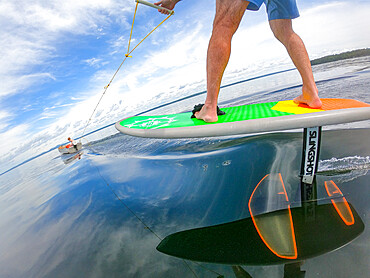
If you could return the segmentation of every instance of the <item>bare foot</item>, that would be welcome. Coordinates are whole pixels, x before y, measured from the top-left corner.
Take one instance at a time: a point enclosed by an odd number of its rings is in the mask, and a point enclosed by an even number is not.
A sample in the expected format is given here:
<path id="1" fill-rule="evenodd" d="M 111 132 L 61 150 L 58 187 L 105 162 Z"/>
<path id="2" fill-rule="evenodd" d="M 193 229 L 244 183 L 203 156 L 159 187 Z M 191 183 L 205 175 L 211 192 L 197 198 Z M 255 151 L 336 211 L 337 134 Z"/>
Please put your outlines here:
<path id="1" fill-rule="evenodd" d="M 309 107 L 314 108 L 321 108 L 322 104 L 322 103 L 318 95 L 317 90 L 311 91 L 310 92 L 304 88 L 302 88 L 302 94 L 294 99 L 293 101 L 297 104 L 302 104 L 300 103 L 307 104 Z"/>
<path id="2" fill-rule="evenodd" d="M 217 110 L 217 106 L 215 107 L 208 105 L 205 104 L 200 111 L 195 113 L 195 117 L 198 119 L 202 120 L 205 122 L 209 123 L 218 121 Z"/>

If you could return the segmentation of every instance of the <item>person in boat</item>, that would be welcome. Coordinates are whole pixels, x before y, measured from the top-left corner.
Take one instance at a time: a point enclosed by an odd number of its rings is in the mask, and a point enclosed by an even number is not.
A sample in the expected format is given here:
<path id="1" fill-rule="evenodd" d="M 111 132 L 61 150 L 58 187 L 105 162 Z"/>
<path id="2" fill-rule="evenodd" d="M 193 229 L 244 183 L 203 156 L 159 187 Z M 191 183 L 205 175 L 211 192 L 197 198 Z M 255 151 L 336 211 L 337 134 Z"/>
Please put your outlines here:
<path id="1" fill-rule="evenodd" d="M 194 107 L 193 116 L 206 122 L 214 122 L 218 120 L 218 116 L 225 113 L 217 108 L 217 100 L 224 71 L 228 63 L 231 51 L 231 40 L 239 25 L 244 14 L 245 10 L 258 10 L 263 3 L 265 3 L 270 27 L 274 35 L 285 47 L 289 55 L 300 74 L 302 79 L 302 94 L 295 98 L 293 102 L 306 104 L 312 108 L 320 108 L 322 104 L 318 94 L 318 90 L 313 75 L 310 61 L 304 44 L 302 40 L 292 29 L 292 19 L 299 17 L 299 12 L 296 4 L 296 0 L 252 0 L 248 1 L 242 0 L 216 0 L 216 11 L 213 24 L 212 34 L 209 42 L 207 54 L 207 93 L 205 104 Z M 154 4 L 172 10 L 180 0 L 162 0 Z M 159 10 L 161 13 L 168 14 L 166 10 Z"/>
<path id="2" fill-rule="evenodd" d="M 70 144 L 69 144 L 71 148 L 72 146 L 77 150 L 78 150 L 77 145 L 77 144 L 74 140 L 69 137 L 68 138 L 67 140 L 70 141 Z"/>
<path id="3" fill-rule="evenodd" d="M 78 150 L 77 145 L 77 144 L 74 140 L 69 137 L 66 139 L 71 142 L 70 143 L 63 146 L 60 146 L 59 149 L 61 149 L 73 147 L 77 150 Z"/>

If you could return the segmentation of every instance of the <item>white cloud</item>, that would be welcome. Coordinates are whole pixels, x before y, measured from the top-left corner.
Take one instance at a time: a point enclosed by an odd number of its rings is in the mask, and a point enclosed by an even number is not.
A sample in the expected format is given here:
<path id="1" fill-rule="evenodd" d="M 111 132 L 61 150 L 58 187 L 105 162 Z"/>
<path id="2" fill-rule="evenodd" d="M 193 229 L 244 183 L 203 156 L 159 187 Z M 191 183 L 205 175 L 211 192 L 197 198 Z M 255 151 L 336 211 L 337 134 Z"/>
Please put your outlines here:
<path id="1" fill-rule="evenodd" d="M 8 126 L 7 119 L 12 115 L 9 112 L 5 111 L 0 111 L 0 132 L 6 129 L 5 128 L 9 127 Z"/>
<path id="2" fill-rule="evenodd" d="M 82 61 L 84 62 L 90 66 L 95 67 L 99 67 L 100 63 L 101 63 L 102 59 L 96 58 L 90 58 L 92 59 L 87 59 Z"/>
<path id="3" fill-rule="evenodd" d="M 0 148 L 0 156 L 3 157 L 7 158 L 13 155 L 14 155 L 18 148 L 22 146 L 27 143 L 27 139 L 30 137 L 26 136 L 29 134 L 29 129 L 28 131 L 29 126 L 25 124 L 23 124 L 14 127 L 6 131 L 1 133 Z"/>
<path id="4" fill-rule="evenodd" d="M 370 3 L 359 2 L 354 5 L 350 2 L 335 2 L 318 6 L 314 8 L 302 11 L 301 17 L 296 20 L 295 24 L 295 28 L 302 37 L 310 53 L 315 58 L 328 54 L 336 53 L 348 50 L 362 48 L 366 48 L 370 46 L 370 34 L 367 30 L 370 25 Z"/>
<path id="5" fill-rule="evenodd" d="M 40 31 L 45 32 L 49 31 L 54 32 L 67 31 L 73 33 L 86 33 L 98 28 L 99 25 L 108 20 L 110 15 L 115 15 L 129 10 L 131 6 L 129 1 L 112 1 L 108 0 L 94 1 L 79 1 L 69 0 L 61 1 L 53 0 L 49 1 L 45 0 L 35 0 L 31 1 L 19 0 L 15 2 L 0 2 L 0 14 L 3 18 L 4 23 L 8 22 L 11 24 L 4 24 L 8 27 L 13 26 L 20 28 L 30 30 L 34 32 Z"/>
<path id="6" fill-rule="evenodd" d="M 39 73 L 19 75 L 14 76 L 7 74 L 2 75 L 1 77 L 5 79 L 6 81 L 1 84 L 0 85 L 0 97 L 19 92 L 24 90 L 30 87 L 35 85 L 39 86 L 44 83 L 51 80 L 56 80 L 54 76 L 52 74 L 39 72 Z"/>
<path id="7" fill-rule="evenodd" d="M 34 73 L 35 67 L 41 65 L 45 67 L 56 54 L 58 50 L 57 46 L 64 37 L 69 35 L 98 34 L 102 31 L 101 26 L 109 24 L 114 19 L 120 22 L 124 22 L 126 12 L 131 13 L 130 6 L 133 6 L 127 1 L 113 1 L 107 0 L 95 1 L 75 1 L 71 0 L 61 1 L 52 1 L 38 0 L 31 1 L 20 0 L 16 1 L 0 1 L 0 22 L 1 28 L 0 35 L 0 39 L 3 43 L 0 46 L 0 55 L 2 58 L 0 62 L 0 75 L 2 82 L 0 97 L 18 93 L 34 84 L 27 79 L 19 77 L 32 73 L 35 78 L 39 74 L 41 79 L 46 75 L 53 75 L 49 72 Z"/>

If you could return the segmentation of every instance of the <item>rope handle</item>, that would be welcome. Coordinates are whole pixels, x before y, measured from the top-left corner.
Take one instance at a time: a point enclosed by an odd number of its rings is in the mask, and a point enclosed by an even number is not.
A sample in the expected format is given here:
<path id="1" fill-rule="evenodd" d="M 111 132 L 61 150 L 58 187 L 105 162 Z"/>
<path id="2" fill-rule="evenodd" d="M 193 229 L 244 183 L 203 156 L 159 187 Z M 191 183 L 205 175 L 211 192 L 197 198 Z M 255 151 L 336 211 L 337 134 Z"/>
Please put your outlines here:
<path id="1" fill-rule="evenodd" d="M 174 14 L 174 11 L 172 10 L 170 10 L 166 8 L 158 6 L 146 1 L 142 0 L 134 0 L 138 3 L 140 3 L 146 5 L 150 7 L 152 7 L 159 10 L 164 10 L 168 12 L 170 14 Z"/>

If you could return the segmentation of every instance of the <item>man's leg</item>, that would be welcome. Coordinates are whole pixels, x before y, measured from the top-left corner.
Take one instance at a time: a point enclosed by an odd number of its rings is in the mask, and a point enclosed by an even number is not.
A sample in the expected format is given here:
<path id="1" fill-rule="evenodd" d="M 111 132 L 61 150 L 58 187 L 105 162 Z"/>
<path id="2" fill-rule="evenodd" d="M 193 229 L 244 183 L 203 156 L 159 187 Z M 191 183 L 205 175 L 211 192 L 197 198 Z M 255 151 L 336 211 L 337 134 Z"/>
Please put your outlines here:
<path id="1" fill-rule="evenodd" d="M 198 119 L 202 119 L 206 122 L 214 122 L 218 120 L 217 113 L 217 103 L 222 77 L 229 60 L 231 49 L 231 40 L 238 27 L 249 2 L 244 0 L 216 0 L 216 12 L 213 24 L 213 29 L 208 48 L 207 57 L 207 95 L 205 103 L 201 111 L 195 114 Z"/>
<path id="2" fill-rule="evenodd" d="M 320 108 L 322 104 L 320 98 L 319 100 L 318 91 L 314 79 L 313 75 L 310 61 L 304 44 L 300 37 L 293 31 L 292 26 L 292 19 L 278 19 L 269 21 L 271 29 L 276 37 L 286 48 L 294 64 L 298 70 L 301 76 L 303 85 L 302 86 L 302 94 L 293 100 L 297 103 L 304 103 L 308 105 L 313 108 Z"/>

